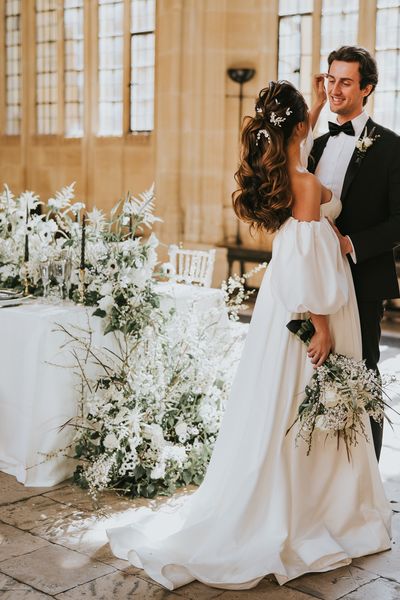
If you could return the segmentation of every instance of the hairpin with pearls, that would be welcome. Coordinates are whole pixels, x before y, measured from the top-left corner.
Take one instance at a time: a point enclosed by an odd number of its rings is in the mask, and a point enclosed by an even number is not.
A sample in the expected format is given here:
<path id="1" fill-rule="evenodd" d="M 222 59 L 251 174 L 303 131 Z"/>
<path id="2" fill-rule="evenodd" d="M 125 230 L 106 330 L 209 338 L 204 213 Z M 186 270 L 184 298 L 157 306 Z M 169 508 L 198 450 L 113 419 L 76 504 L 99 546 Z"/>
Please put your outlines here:
<path id="1" fill-rule="evenodd" d="M 258 147 L 259 143 L 259 139 L 260 141 L 262 134 L 266 139 L 269 144 L 271 140 L 269 132 L 265 129 L 261 129 L 259 130 L 258 130 L 256 138 L 256 144 Z"/>

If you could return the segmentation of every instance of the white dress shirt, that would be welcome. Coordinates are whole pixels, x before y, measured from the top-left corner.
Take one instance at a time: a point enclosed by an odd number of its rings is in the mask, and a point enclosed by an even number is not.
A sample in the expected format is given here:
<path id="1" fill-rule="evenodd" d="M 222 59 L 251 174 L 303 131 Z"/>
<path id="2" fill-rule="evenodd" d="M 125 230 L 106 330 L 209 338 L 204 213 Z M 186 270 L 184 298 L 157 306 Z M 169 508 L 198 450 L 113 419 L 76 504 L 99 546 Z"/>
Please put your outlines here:
<path id="1" fill-rule="evenodd" d="M 355 149 L 355 144 L 365 128 L 367 122 L 369 117 L 364 110 L 356 118 L 352 119 L 355 135 L 351 136 L 342 132 L 335 136 L 330 136 L 317 166 L 315 173 L 321 183 L 331 190 L 337 198 L 341 197 L 342 190 L 345 176 L 350 160 Z M 353 251 L 350 255 L 355 263 L 356 259 L 353 245 Z"/>

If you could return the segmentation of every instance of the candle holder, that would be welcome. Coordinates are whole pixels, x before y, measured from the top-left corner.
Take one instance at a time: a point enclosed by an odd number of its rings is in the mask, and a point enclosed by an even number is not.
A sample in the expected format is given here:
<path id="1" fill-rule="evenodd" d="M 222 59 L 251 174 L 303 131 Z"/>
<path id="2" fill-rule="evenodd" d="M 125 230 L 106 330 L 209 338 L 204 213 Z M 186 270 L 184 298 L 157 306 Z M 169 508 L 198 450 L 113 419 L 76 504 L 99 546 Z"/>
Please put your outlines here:
<path id="1" fill-rule="evenodd" d="M 85 268 L 80 267 L 79 272 L 79 301 L 82 305 L 83 304 L 85 299 Z"/>
<path id="2" fill-rule="evenodd" d="M 24 276 L 23 280 L 24 288 L 24 292 L 23 292 L 25 297 L 29 296 L 29 287 L 30 283 L 29 276 L 28 264 L 26 261 L 24 264 Z"/>

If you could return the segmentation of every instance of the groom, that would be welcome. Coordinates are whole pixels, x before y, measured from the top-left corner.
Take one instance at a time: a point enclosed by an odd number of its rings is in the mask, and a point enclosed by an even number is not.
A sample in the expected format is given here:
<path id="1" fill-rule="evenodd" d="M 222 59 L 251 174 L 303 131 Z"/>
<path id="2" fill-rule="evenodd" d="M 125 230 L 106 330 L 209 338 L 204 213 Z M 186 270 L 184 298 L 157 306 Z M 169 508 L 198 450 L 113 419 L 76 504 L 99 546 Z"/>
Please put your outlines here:
<path id="1" fill-rule="evenodd" d="M 368 96 L 373 92 L 378 81 L 377 65 L 374 59 L 365 48 L 345 46 L 330 53 L 328 58 L 327 91 L 331 111 L 337 115 L 335 123 L 329 123 L 329 132 L 316 139 L 312 150 L 309 168 L 342 201 L 343 209 L 336 222 L 338 235 L 343 253 L 348 255 L 352 271 L 360 316 L 363 353 L 368 368 L 377 369 L 384 299 L 400 297 L 393 253 L 393 248 L 400 243 L 400 137 L 393 132 L 373 122 L 364 111 Z M 380 456 L 383 428 L 371 419 L 373 439 L 377 460 Z"/>

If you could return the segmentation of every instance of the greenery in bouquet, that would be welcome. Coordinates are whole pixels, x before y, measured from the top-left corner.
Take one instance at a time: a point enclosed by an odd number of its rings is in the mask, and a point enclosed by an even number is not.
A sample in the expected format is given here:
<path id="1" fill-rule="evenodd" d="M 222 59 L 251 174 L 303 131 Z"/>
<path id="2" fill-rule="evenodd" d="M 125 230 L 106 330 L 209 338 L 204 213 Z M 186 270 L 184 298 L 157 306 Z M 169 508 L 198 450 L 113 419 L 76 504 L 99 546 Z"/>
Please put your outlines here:
<path id="1" fill-rule="evenodd" d="M 288 431 L 298 422 L 298 429 L 296 440 L 300 438 L 307 443 L 307 455 L 311 451 L 313 436 L 318 431 L 337 438 L 337 445 L 342 439 L 345 445 L 348 457 L 350 460 L 350 446 L 357 446 L 359 434 L 369 440 L 365 425 L 365 418 L 369 416 L 379 423 L 384 419 L 387 404 L 383 398 L 385 387 L 397 380 L 394 376 L 387 376 L 383 378 L 376 372 L 367 368 L 364 361 L 359 361 L 340 354 L 331 353 L 323 364 L 316 369 L 304 391 L 304 398 L 299 406 L 297 418 Z M 308 346 L 315 331 L 311 319 L 305 320 L 292 320 L 287 325 L 289 330 Z"/>

